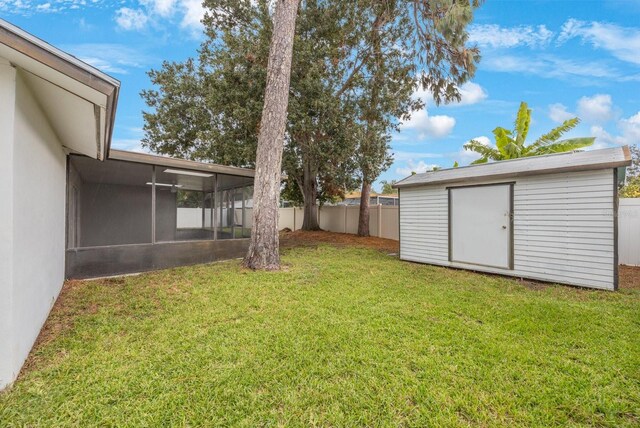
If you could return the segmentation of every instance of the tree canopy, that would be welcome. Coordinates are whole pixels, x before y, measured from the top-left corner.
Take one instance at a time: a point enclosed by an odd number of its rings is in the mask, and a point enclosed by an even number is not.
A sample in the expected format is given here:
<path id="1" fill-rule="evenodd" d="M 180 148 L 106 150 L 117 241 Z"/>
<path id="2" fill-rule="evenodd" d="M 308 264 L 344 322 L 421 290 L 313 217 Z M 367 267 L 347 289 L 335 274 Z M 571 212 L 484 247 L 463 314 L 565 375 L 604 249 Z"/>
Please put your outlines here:
<path id="1" fill-rule="evenodd" d="M 640 176 L 634 176 L 636 177 L 629 178 L 623 187 L 620 189 L 619 196 L 623 198 L 640 198 Z"/>
<path id="2" fill-rule="evenodd" d="M 640 198 L 640 148 L 636 145 L 629 146 L 631 154 L 632 162 L 631 166 L 626 168 L 626 181 L 620 190 L 619 196 L 625 198 Z"/>
<path id="3" fill-rule="evenodd" d="M 632 160 L 632 164 L 626 170 L 626 174 L 627 178 L 631 178 L 635 177 L 640 176 L 640 147 L 636 144 L 629 146 L 630 151 Z"/>
<path id="4" fill-rule="evenodd" d="M 467 25 L 471 22 L 478 0 L 443 0 L 436 2 L 425 0 L 307 0 L 300 4 L 296 24 L 283 163 L 288 194 L 302 196 L 305 207 L 305 228 L 317 228 L 316 203 L 341 195 L 344 190 L 360 184 L 371 184 L 391 163 L 389 144 L 391 134 L 422 104 L 411 95 L 419 86 L 431 92 L 436 104 L 460 100 L 459 86 L 472 77 L 479 58 L 478 48 L 468 45 Z M 155 152 L 187 158 L 250 167 L 254 166 L 258 132 L 260 128 L 270 39 L 273 28 L 273 3 L 266 0 L 205 0 L 205 39 L 198 52 L 198 56 L 181 63 L 165 62 L 161 69 L 149 72 L 154 88 L 141 92 L 150 110 L 144 113 L 145 120 L 143 145 Z"/>
<path id="5" fill-rule="evenodd" d="M 382 181 L 381 182 L 382 186 L 381 193 L 384 194 L 397 194 L 397 189 L 393 188 L 393 185 L 398 181 L 396 180 L 392 180 L 390 181 L 384 180 Z"/>

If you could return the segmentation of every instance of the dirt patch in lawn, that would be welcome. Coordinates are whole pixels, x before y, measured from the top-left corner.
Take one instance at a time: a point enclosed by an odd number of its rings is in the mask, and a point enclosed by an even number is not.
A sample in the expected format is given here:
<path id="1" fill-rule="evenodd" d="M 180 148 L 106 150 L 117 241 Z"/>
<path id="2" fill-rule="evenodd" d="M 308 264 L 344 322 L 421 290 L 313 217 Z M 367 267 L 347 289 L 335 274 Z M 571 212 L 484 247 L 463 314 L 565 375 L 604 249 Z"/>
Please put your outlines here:
<path id="1" fill-rule="evenodd" d="M 361 237 L 356 235 L 323 231 L 306 231 L 299 230 L 295 231 L 283 231 L 280 235 L 280 240 L 282 248 L 289 248 L 299 246 L 313 246 L 319 243 L 327 243 L 342 246 L 349 246 L 373 248 L 382 251 L 390 253 L 397 253 L 399 250 L 399 242 L 394 240 L 375 237 Z"/>
<path id="2" fill-rule="evenodd" d="M 75 317 L 79 312 L 77 308 L 73 303 L 71 296 L 76 288 L 82 285 L 81 281 L 70 280 L 65 282 L 48 318 L 40 332 L 24 365 L 21 370 L 19 378 L 26 372 L 32 368 L 37 366 L 40 360 L 39 356 L 34 351 L 53 341 L 64 332 L 70 330 L 73 326 Z"/>
<path id="3" fill-rule="evenodd" d="M 292 231 L 286 230 L 281 232 L 280 237 L 281 246 L 284 248 L 290 248 L 300 246 L 315 246 L 321 243 L 326 243 L 341 246 L 351 246 L 372 248 L 389 253 L 399 253 L 399 241 L 375 237 L 361 237 L 351 234 L 322 231 L 301 231 L 303 230 Z M 622 265 L 619 271 L 619 289 L 640 289 L 640 267 L 626 266 Z M 536 290 L 540 290 L 550 286 L 548 283 L 531 280 L 520 280 L 521 283 L 528 288 Z"/>
<path id="4" fill-rule="evenodd" d="M 619 287 L 622 289 L 633 289 L 640 290 L 640 267 L 629 266 L 621 265 L 619 269 Z"/>
<path id="5" fill-rule="evenodd" d="M 65 333 L 72 330 L 75 322 L 80 315 L 89 314 L 95 314 L 98 310 L 98 305 L 94 302 L 89 304 L 82 299 L 78 299 L 76 295 L 79 289 L 87 285 L 87 281 L 79 280 L 66 280 L 47 320 L 43 326 L 22 369 L 18 378 L 31 369 L 35 367 L 39 367 L 41 361 L 44 357 L 36 352 Z M 115 277 L 93 280 L 109 286 L 114 286 L 123 285 L 126 281 L 121 277 Z"/>

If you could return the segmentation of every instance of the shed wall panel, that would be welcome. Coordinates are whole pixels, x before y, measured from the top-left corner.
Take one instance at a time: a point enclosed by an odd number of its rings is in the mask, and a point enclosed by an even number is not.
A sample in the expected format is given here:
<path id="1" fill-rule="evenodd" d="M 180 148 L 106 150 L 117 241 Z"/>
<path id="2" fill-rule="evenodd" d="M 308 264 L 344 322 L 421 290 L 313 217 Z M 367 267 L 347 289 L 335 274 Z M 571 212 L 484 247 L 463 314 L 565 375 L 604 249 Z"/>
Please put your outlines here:
<path id="1" fill-rule="evenodd" d="M 401 258 L 405 260 L 427 263 L 440 264 L 448 264 L 448 194 L 445 186 L 433 186 L 425 188 L 409 188 L 401 190 L 400 203 L 400 236 Z"/>
<path id="2" fill-rule="evenodd" d="M 612 288 L 614 275 L 614 210 L 613 173 L 611 169 L 527 177 L 517 181 L 514 190 L 514 242 L 515 272 L 550 281 L 563 280 L 570 283 L 600 288 Z M 593 188 L 593 192 L 582 191 L 586 182 Z M 540 233 L 546 233 L 546 240 L 540 240 Z M 546 187 L 548 192 L 541 194 L 540 190 Z"/>
<path id="3" fill-rule="evenodd" d="M 402 189 L 400 201 L 400 257 L 404 260 L 477 270 L 535 279 L 603 289 L 613 289 L 615 276 L 614 207 L 613 169 L 560 173 L 516 178 L 514 186 L 514 270 L 468 265 L 449 261 L 448 204 L 448 190 L 444 184 Z M 456 185 L 500 183 L 488 181 L 482 183 L 469 182 Z"/>

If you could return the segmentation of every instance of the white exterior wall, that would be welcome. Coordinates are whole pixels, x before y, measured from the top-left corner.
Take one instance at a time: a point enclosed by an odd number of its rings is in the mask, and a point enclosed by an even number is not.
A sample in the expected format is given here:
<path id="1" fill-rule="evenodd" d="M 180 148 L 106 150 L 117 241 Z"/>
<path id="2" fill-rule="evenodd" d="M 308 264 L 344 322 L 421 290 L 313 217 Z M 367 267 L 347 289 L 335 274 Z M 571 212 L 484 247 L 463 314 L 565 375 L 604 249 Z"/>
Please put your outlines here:
<path id="1" fill-rule="evenodd" d="M 30 351 L 61 289 L 64 279 L 65 223 L 66 156 L 58 139 L 21 75 L 17 73 L 15 80 L 15 101 L 9 110 L 13 110 L 13 138 L 8 140 L 2 126 L 2 155 L 8 150 L 12 151 L 11 161 L 3 162 L 2 182 L 5 186 L 5 179 L 12 184 L 3 188 L 1 196 L 4 208 L 0 217 L 3 233 L 10 233 L 10 245 L 3 244 L 1 256 L 3 265 L 9 265 L 10 278 L 4 277 L 0 286 L 1 306 L 0 332 L 0 389 L 14 380 Z M 8 213 L 5 204 L 8 200 L 12 213 Z M 5 251 L 9 251 L 8 264 L 5 260 Z M 4 96 L 0 97 L 5 102 Z"/>
<path id="2" fill-rule="evenodd" d="M 0 170 L 0 224 L 0 390 L 15 378 L 14 355 L 12 346 L 14 334 L 12 327 L 13 309 L 13 171 L 13 159 L 14 139 L 15 83 L 16 73 L 14 68 L 4 59 L 0 58 L 0 158 L 4 166 Z"/>
<path id="3" fill-rule="evenodd" d="M 400 257 L 404 260 L 490 272 L 521 277 L 603 289 L 613 289 L 614 279 L 614 192 L 613 169 L 523 177 L 515 179 L 514 192 L 514 270 L 473 266 L 448 261 L 448 196 L 447 185 L 436 185 L 401 189 L 400 206 Z M 488 184 L 493 182 L 479 183 L 472 184 Z"/>

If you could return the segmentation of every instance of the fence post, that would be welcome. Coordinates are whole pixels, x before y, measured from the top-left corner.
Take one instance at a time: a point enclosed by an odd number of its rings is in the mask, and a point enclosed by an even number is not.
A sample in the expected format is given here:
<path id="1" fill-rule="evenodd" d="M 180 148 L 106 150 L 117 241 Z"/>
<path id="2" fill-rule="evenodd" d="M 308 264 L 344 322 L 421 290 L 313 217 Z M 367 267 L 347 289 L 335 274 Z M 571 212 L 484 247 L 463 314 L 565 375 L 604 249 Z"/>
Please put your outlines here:
<path id="1" fill-rule="evenodd" d="M 382 223 L 383 225 L 382 218 L 382 205 L 380 204 L 377 205 L 378 215 L 378 219 L 377 217 L 378 223 L 378 237 L 382 237 Z"/>
<path id="2" fill-rule="evenodd" d="M 344 220 L 343 229 L 343 233 L 347 234 L 347 212 L 348 206 L 346 205 L 344 205 L 344 213 L 343 222 Z"/>

